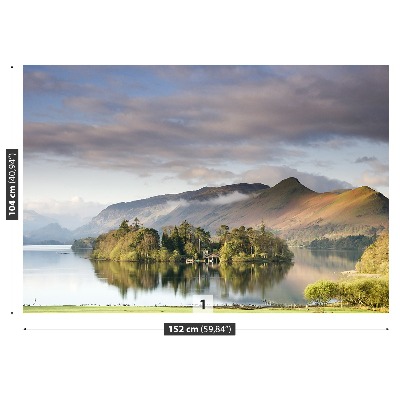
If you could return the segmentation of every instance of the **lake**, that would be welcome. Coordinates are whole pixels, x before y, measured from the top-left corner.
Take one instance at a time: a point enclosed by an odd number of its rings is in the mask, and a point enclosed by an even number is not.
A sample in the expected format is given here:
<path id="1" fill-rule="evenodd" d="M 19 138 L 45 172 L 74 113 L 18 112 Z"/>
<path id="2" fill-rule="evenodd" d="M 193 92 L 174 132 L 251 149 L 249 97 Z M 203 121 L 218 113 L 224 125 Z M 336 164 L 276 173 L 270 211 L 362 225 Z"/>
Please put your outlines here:
<path id="1" fill-rule="evenodd" d="M 225 267 L 221 266 L 213 267 L 204 264 L 200 265 L 163 263 L 153 264 L 140 264 L 127 262 L 97 261 L 87 259 L 90 253 L 84 250 L 75 252 L 68 246 L 24 246 L 23 279 L 23 301 L 25 305 L 114 305 L 123 304 L 143 306 L 166 305 L 192 305 L 192 295 L 213 295 L 214 305 L 233 304 L 232 303 L 262 305 L 264 300 L 282 304 L 306 304 L 302 294 L 307 285 L 320 279 L 339 279 L 342 271 L 353 269 L 362 252 L 354 250 L 312 250 L 304 248 L 291 248 L 294 254 L 294 262 L 290 264 L 258 264 L 244 263 Z"/>

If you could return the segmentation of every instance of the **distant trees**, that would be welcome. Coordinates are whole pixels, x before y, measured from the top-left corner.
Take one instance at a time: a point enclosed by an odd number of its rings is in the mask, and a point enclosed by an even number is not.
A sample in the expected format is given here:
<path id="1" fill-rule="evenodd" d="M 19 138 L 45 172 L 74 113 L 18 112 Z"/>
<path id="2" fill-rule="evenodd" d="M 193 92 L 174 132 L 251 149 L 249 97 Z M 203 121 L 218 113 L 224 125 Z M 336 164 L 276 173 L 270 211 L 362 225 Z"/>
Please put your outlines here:
<path id="1" fill-rule="evenodd" d="M 331 239 L 325 238 L 312 240 L 308 246 L 309 248 L 322 249 L 364 249 L 368 246 L 374 241 L 374 237 L 362 235 L 351 235 L 336 239 Z"/>
<path id="2" fill-rule="evenodd" d="M 93 248 L 94 244 L 94 243 L 96 239 L 92 237 L 88 237 L 86 238 L 80 239 L 74 240 L 74 241 L 71 247 L 74 250 L 84 249 L 88 249 Z"/>

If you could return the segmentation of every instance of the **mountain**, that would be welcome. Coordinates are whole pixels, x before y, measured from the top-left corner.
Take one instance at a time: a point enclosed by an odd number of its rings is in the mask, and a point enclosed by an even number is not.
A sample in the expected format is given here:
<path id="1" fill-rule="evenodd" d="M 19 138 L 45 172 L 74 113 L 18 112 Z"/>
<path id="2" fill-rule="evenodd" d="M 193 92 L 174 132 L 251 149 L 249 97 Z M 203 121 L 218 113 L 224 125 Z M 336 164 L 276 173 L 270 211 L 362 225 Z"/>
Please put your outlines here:
<path id="1" fill-rule="evenodd" d="M 101 233 L 106 232 L 119 226 L 123 219 L 133 221 L 136 217 L 143 224 L 148 227 L 154 227 L 159 230 L 164 226 L 170 224 L 177 224 L 181 222 L 170 222 L 175 220 L 173 215 L 179 214 L 175 217 L 180 219 L 182 215 L 187 215 L 192 219 L 198 221 L 200 217 L 200 210 L 212 208 L 231 203 L 238 203 L 258 194 L 264 190 L 269 189 L 269 186 L 259 183 L 249 184 L 243 183 L 216 187 L 205 187 L 198 190 L 185 192 L 178 194 L 167 194 L 130 202 L 124 202 L 111 205 L 102 211 L 87 224 L 79 228 L 74 231 L 74 237 L 79 238 L 90 236 L 96 236 Z"/>
<path id="2" fill-rule="evenodd" d="M 388 228 L 389 216 L 389 201 L 386 197 L 370 188 L 365 186 L 351 190 L 321 193 L 317 193 L 305 187 L 296 178 L 287 178 L 269 190 L 262 193 L 257 197 L 243 204 L 242 211 L 233 209 L 229 213 L 231 223 L 253 226 L 259 224 L 260 216 L 263 220 L 265 225 L 286 239 L 300 243 L 306 243 L 311 240 L 324 237 L 331 239 L 353 235 L 361 235 L 373 236 L 375 232 L 379 232 Z"/>
<path id="3" fill-rule="evenodd" d="M 35 230 L 42 228 L 47 225 L 52 223 L 56 223 L 57 221 L 53 218 L 47 217 L 40 214 L 33 210 L 24 210 L 23 215 L 23 217 L 24 233 L 28 233 Z"/>
<path id="4" fill-rule="evenodd" d="M 295 178 L 288 178 L 272 187 L 258 183 L 230 185 L 217 188 L 203 188 L 198 190 L 179 194 L 158 196 L 136 201 L 111 205 L 101 212 L 89 223 L 74 231 L 74 238 L 94 236 L 119 226 L 123 219 L 128 219 L 131 224 L 136 217 L 146 226 L 161 230 L 164 226 L 180 224 L 185 219 L 193 225 L 202 227 L 213 234 L 223 223 L 231 228 L 243 225 L 256 227 L 263 223 L 274 232 L 293 243 L 307 243 L 311 240 L 324 237 L 332 239 L 352 235 L 363 235 L 372 236 L 376 233 L 388 229 L 389 211 L 389 200 L 379 192 L 365 186 L 351 190 L 341 190 L 323 193 L 317 193 L 304 186 Z"/>
<path id="5" fill-rule="evenodd" d="M 60 226 L 58 223 L 52 223 L 33 231 L 29 232 L 24 232 L 24 239 L 23 237 L 24 244 L 72 244 L 73 239 L 72 232 L 69 230 Z"/>

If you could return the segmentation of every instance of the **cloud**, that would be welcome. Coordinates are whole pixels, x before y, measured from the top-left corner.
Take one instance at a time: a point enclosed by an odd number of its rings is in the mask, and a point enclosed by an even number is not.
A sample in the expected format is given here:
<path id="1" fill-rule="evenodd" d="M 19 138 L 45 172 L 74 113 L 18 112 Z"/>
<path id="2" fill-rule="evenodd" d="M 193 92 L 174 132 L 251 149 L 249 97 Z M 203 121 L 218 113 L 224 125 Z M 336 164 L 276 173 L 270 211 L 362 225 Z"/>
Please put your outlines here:
<path id="1" fill-rule="evenodd" d="M 335 151 L 355 145 L 355 139 L 376 143 L 388 143 L 388 70 L 387 66 L 307 67 L 218 66 L 110 67 L 49 67 L 24 71 L 24 88 L 27 108 L 37 106 L 35 119 L 24 118 L 24 158 L 28 163 L 34 159 L 59 159 L 65 166 L 129 171 L 142 177 L 160 173 L 195 184 L 231 183 L 238 173 L 231 165 L 236 164 L 242 170 L 249 169 L 251 165 L 262 165 L 266 162 L 278 164 L 284 157 L 287 163 L 301 156 L 305 149 L 325 147 Z M 320 188 L 342 183 L 314 177 L 313 185 Z M 55 96 L 59 102 L 44 102 L 44 94 Z M 368 158 L 360 157 L 357 162 L 373 162 Z M 54 120 L 55 113 L 63 119 Z M 311 181 L 312 174 L 305 175 Z"/>
<path id="2" fill-rule="evenodd" d="M 379 190 L 385 191 L 389 185 L 389 165 L 380 161 L 375 157 L 363 157 L 356 160 L 356 162 L 363 163 L 367 165 L 366 169 L 362 174 L 359 180 L 361 185 L 370 186 Z"/>
<path id="3" fill-rule="evenodd" d="M 190 206 L 191 204 L 212 205 L 225 205 L 230 204 L 248 199 L 250 196 L 246 194 L 241 193 L 237 191 L 224 195 L 219 195 L 215 197 L 208 200 L 189 200 L 181 199 L 177 201 L 168 201 L 165 209 L 165 213 L 170 212 L 178 208 L 184 208 Z"/>
<path id="4" fill-rule="evenodd" d="M 275 185 L 284 179 L 294 176 L 305 186 L 319 193 L 340 189 L 349 189 L 353 187 L 350 183 L 347 182 L 329 178 L 324 176 L 299 171 L 296 169 L 286 166 L 271 166 L 265 165 L 258 168 L 247 171 L 236 178 L 236 182 L 246 181 L 247 182 L 264 182 L 271 186 Z"/>
<path id="5" fill-rule="evenodd" d="M 389 183 L 389 176 L 387 175 L 381 175 L 369 172 L 364 172 L 362 175 L 361 181 L 363 185 L 374 187 L 378 187 L 382 186 L 384 187 L 388 187 Z"/>
<path id="6" fill-rule="evenodd" d="M 190 167 L 183 169 L 178 173 L 178 177 L 187 181 L 192 184 L 196 185 L 200 184 L 205 185 L 210 185 L 216 182 L 222 182 L 225 180 L 230 180 L 236 175 L 229 171 L 218 170 L 210 168 L 202 167 Z"/>
<path id="7" fill-rule="evenodd" d="M 226 195 L 222 195 L 217 197 L 206 202 L 213 205 L 225 205 L 230 204 L 248 199 L 251 196 L 236 191 Z"/>
<path id="8" fill-rule="evenodd" d="M 107 206 L 107 205 L 85 200 L 79 196 L 73 196 L 70 200 L 66 201 L 51 200 L 42 202 L 40 201 L 28 201 L 24 203 L 24 210 L 33 210 L 42 215 L 54 218 L 64 227 L 70 229 L 74 229 L 82 225 L 95 216 Z"/>
<path id="9" fill-rule="evenodd" d="M 167 201 L 167 207 L 165 207 L 165 213 L 164 211 L 162 212 L 166 214 L 169 213 L 178 208 L 183 208 L 189 206 L 190 203 L 187 200 L 183 199 L 179 199 L 181 200 L 173 201 Z"/>
<path id="10" fill-rule="evenodd" d="M 75 66 L 70 66 L 44 67 L 40 68 L 29 66 L 24 66 L 23 81 L 23 85 L 24 95 L 33 96 L 47 96 L 52 95 L 58 97 L 68 98 L 70 96 L 82 95 L 90 93 L 94 94 L 98 94 L 98 88 L 94 85 L 89 84 L 86 80 L 82 82 L 78 82 L 76 79 L 76 74 L 81 67 Z"/>
<path id="11" fill-rule="evenodd" d="M 72 93 L 78 87 L 65 80 L 60 80 L 51 74 L 47 72 L 43 71 L 24 71 L 23 77 L 24 93 L 25 94 L 32 92 L 42 92 L 40 93 L 49 92 L 58 93 L 68 91 Z"/>
<path id="12" fill-rule="evenodd" d="M 363 163 L 367 164 L 370 169 L 370 171 L 376 174 L 387 173 L 388 173 L 389 169 L 389 165 L 380 161 L 375 157 L 368 157 L 364 156 L 364 157 L 359 158 L 354 162 L 357 163 Z"/>
<path id="13" fill-rule="evenodd" d="M 377 160 L 376 157 L 369 157 L 365 156 L 363 157 L 357 158 L 355 162 L 356 163 L 367 163 L 372 162 Z"/>

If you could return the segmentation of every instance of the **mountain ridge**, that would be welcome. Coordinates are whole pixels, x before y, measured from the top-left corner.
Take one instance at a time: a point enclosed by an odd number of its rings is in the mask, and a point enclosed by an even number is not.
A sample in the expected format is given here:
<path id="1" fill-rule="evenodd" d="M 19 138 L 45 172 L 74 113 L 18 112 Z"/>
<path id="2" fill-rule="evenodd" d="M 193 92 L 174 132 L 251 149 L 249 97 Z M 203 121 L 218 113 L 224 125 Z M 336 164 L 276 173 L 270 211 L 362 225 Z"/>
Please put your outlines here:
<path id="1" fill-rule="evenodd" d="M 88 223 L 72 231 L 53 223 L 45 224 L 52 221 L 42 216 L 40 228 L 30 231 L 26 228 L 34 217 L 38 218 L 35 212 L 26 212 L 27 223 L 24 222 L 24 242 L 28 243 L 55 240 L 66 243 L 74 239 L 97 236 L 119 226 L 125 218 L 132 224 L 136 217 L 144 225 L 161 231 L 163 227 L 179 225 L 184 219 L 196 226 L 200 226 L 214 234 L 221 225 L 227 225 L 231 228 L 242 226 L 257 228 L 263 223 L 267 228 L 293 244 L 308 244 L 311 240 L 326 238 L 333 239 L 354 235 L 372 236 L 388 229 L 389 223 L 389 200 L 382 194 L 366 186 L 345 190 L 337 190 L 321 193 L 316 192 L 306 187 L 296 178 L 290 177 L 271 187 L 261 183 L 244 183 L 214 187 L 206 187 L 196 190 L 173 194 L 160 195 L 134 201 L 115 203 L 105 208 Z"/>
<path id="2" fill-rule="evenodd" d="M 136 217 L 146 226 L 161 230 L 164 226 L 177 225 L 186 220 L 213 233 L 223 224 L 232 228 L 242 225 L 255 227 L 263 223 L 271 230 L 294 243 L 302 244 L 317 238 L 336 238 L 354 234 L 372 235 L 388 229 L 389 200 L 382 194 L 366 186 L 353 189 L 318 193 L 301 184 L 297 178 L 290 177 L 271 187 L 260 183 L 228 185 L 220 187 L 206 187 L 193 191 L 176 194 L 161 195 L 126 203 L 117 203 L 109 206 L 93 218 L 91 222 L 74 231 L 74 237 L 94 236 L 115 228 L 126 218 L 131 224 Z"/>
<path id="3" fill-rule="evenodd" d="M 153 227 L 155 222 L 171 212 L 181 205 L 187 205 L 194 201 L 200 207 L 210 204 L 208 202 L 219 199 L 235 200 L 227 197 L 236 193 L 244 195 L 251 195 L 260 191 L 269 189 L 269 186 L 261 183 L 241 183 L 217 187 L 206 187 L 193 191 L 189 191 L 176 194 L 170 194 L 154 196 L 147 199 L 142 199 L 129 202 L 116 203 L 109 206 L 102 211 L 87 224 L 82 227 L 75 230 L 73 235 L 95 235 L 102 232 L 98 229 L 105 225 L 110 229 L 117 227 L 123 219 L 134 220 L 132 219 L 137 218 L 147 226 Z M 156 224 L 157 228 L 160 228 L 160 224 Z"/>

